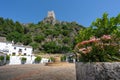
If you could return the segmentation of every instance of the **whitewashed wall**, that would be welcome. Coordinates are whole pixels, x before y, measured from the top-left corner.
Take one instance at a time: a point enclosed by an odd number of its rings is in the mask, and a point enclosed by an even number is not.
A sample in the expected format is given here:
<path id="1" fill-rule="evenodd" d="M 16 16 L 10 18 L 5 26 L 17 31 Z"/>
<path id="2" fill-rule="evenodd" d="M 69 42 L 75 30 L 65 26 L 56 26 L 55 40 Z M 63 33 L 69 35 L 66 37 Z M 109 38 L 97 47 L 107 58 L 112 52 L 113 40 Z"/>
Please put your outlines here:
<path id="1" fill-rule="evenodd" d="M 9 65 L 16 65 L 21 64 L 21 58 L 23 57 L 27 58 L 27 60 L 25 64 L 35 64 L 34 61 L 36 57 L 34 56 L 30 57 L 32 56 L 10 56 L 10 61 Z M 39 63 L 44 63 L 48 62 L 49 59 L 45 58 L 42 58 L 41 62 Z"/>
<path id="2" fill-rule="evenodd" d="M 0 52 L 7 53 L 9 53 L 10 50 L 8 50 L 12 47 L 12 43 L 6 42 L 0 42 Z M 6 52 L 7 51 L 9 52 Z"/>
<path id="3" fill-rule="evenodd" d="M 34 61 L 35 57 L 34 56 L 30 57 L 32 56 L 10 56 L 10 61 L 9 65 L 16 64 L 21 64 L 21 58 L 23 57 L 27 58 L 27 60 L 25 64 L 32 64 Z"/>
<path id="4" fill-rule="evenodd" d="M 22 49 L 21 55 L 25 55 L 23 54 L 26 53 L 26 55 L 32 55 L 32 48 L 30 48 L 19 46 L 16 47 L 16 46 L 12 46 L 10 49 L 10 52 L 9 52 L 12 56 L 12 53 L 16 53 L 16 55 L 19 55 L 18 51 L 19 53 L 19 49 Z M 15 47 L 16 49 L 13 48 Z"/>
<path id="5" fill-rule="evenodd" d="M 8 42 L 0 42 L 0 52 L 1 52 L 5 53 L 9 55 L 9 54 L 12 55 L 12 53 L 16 53 L 14 54 L 19 55 L 19 49 L 23 50 L 21 51 L 21 55 L 25 55 L 23 54 L 26 53 L 26 55 L 32 55 L 32 47 L 20 45 L 14 45 L 16 44 L 13 45 L 12 43 Z"/>

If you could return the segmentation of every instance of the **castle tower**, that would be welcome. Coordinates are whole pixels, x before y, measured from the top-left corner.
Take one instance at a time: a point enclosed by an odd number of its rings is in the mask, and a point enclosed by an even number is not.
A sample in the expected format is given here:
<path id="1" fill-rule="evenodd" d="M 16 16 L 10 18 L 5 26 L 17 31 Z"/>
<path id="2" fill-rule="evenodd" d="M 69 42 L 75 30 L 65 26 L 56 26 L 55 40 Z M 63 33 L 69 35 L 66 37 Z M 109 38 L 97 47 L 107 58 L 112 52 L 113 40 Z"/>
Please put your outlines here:
<path id="1" fill-rule="evenodd" d="M 54 11 L 48 11 L 47 17 L 45 18 L 44 18 L 43 22 L 46 23 L 53 24 L 53 26 L 56 22 L 55 15 Z"/>
<path id="2" fill-rule="evenodd" d="M 55 19 L 55 15 L 54 11 L 48 11 L 48 16 L 46 17 Z"/>

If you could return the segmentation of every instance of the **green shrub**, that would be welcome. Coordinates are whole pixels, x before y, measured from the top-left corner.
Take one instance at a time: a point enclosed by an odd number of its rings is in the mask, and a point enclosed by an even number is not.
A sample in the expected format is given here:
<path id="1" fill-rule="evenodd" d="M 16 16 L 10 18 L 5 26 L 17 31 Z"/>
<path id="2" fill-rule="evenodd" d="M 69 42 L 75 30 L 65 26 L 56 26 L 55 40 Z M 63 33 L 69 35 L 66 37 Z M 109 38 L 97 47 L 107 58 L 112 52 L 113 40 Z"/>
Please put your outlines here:
<path id="1" fill-rule="evenodd" d="M 66 56 L 61 56 L 61 61 L 66 61 Z"/>
<path id="2" fill-rule="evenodd" d="M 34 41 L 35 41 L 39 43 L 43 40 L 44 40 L 45 37 L 41 35 L 38 35 L 34 37 Z"/>
<path id="3" fill-rule="evenodd" d="M 24 57 L 23 58 L 22 56 L 21 61 L 26 61 L 28 59 Z"/>
<path id="4" fill-rule="evenodd" d="M 41 61 L 42 57 L 38 56 L 35 58 L 35 62 L 39 63 Z"/>
<path id="5" fill-rule="evenodd" d="M 0 56 L 0 60 L 4 60 L 4 56 Z"/>
<path id="6" fill-rule="evenodd" d="M 47 42 L 43 45 L 42 46 L 47 53 L 59 53 L 61 51 L 61 47 L 58 45 L 57 45 L 55 41 L 49 41 L 51 42 Z"/>
<path id="7" fill-rule="evenodd" d="M 55 62 L 55 58 L 54 57 L 50 57 L 51 62 Z"/>
<path id="8" fill-rule="evenodd" d="M 8 54 L 6 57 L 6 60 L 10 60 L 10 56 Z"/>
<path id="9" fill-rule="evenodd" d="M 21 64 L 25 64 L 27 59 L 28 58 L 22 57 L 21 60 Z"/>

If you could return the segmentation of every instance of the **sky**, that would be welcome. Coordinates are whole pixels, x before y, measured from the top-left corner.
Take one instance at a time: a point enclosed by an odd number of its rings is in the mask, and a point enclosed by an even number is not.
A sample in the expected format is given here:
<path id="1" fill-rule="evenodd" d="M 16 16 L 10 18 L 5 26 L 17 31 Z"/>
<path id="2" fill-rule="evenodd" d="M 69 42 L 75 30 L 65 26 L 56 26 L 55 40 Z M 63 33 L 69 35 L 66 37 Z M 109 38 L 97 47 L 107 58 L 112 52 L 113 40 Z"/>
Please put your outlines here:
<path id="1" fill-rule="evenodd" d="M 47 16 L 48 11 L 54 10 L 56 17 L 56 19 L 62 21 L 66 21 L 70 22 L 74 21 L 86 27 L 89 27 L 92 22 L 96 20 L 96 18 L 101 18 L 103 13 L 105 12 L 109 14 L 109 17 L 113 17 L 117 16 L 120 12 L 120 0 L 0 0 L 0 17 L 12 19 L 14 21 L 18 21 L 22 23 L 37 23 L 42 20 Z"/>

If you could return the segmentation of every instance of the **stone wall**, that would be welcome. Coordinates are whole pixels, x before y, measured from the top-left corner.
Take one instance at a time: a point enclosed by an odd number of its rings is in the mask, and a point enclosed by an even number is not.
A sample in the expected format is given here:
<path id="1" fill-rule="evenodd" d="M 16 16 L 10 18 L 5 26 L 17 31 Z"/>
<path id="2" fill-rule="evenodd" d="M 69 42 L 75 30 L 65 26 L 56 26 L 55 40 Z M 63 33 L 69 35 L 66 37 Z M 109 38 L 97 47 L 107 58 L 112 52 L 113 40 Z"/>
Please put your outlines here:
<path id="1" fill-rule="evenodd" d="M 79 80 L 120 80 L 120 62 L 104 62 L 90 63 L 84 63 L 80 62 L 82 63 L 76 63 L 76 79 Z"/>

